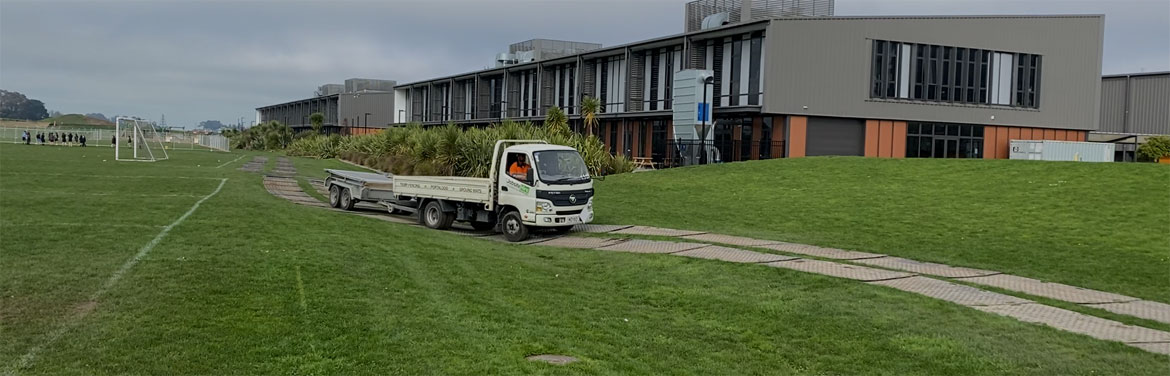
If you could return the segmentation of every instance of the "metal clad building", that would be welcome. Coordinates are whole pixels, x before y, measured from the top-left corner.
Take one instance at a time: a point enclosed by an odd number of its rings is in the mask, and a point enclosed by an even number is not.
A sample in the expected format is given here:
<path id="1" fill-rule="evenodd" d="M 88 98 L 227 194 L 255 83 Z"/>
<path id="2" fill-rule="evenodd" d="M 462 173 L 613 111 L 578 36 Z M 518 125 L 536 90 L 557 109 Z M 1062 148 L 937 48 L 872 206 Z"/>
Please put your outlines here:
<path id="1" fill-rule="evenodd" d="M 366 133 L 385 127 L 394 122 L 395 96 L 393 90 L 394 80 L 350 79 L 345 81 L 345 85 L 337 84 L 322 85 L 318 90 L 319 96 L 256 108 L 258 122 L 278 121 L 298 131 L 311 128 L 310 115 L 319 111 L 325 118 L 323 124 L 326 132 L 351 134 L 358 133 Z"/>
<path id="2" fill-rule="evenodd" d="M 564 109 L 577 128 L 580 123 L 579 104 L 584 97 L 599 99 L 600 137 L 613 153 L 668 163 L 686 143 L 672 134 L 673 79 L 676 71 L 693 69 L 712 71 L 713 140 L 723 161 L 823 155 L 856 155 L 891 158 L 1008 158 L 1010 140 L 1084 141 L 1100 122 L 1103 15 L 1046 16 L 803 17 L 761 19 L 597 49 L 579 54 L 423 80 L 397 86 L 398 121 L 435 125 L 450 122 L 472 125 L 489 124 L 505 119 L 540 122 L 551 106 Z"/>
<path id="3" fill-rule="evenodd" d="M 1106 76 L 1102 78 L 1100 127 L 1098 132 L 1105 133 L 1147 135 L 1170 135 L 1170 72 L 1156 72 Z"/>
<path id="4" fill-rule="evenodd" d="M 1096 130 L 1099 119 L 1098 107 L 1104 20 L 1102 16 L 1083 16 L 1021 17 L 995 16 L 989 17 L 849 17 L 790 19 L 776 19 L 768 29 L 765 112 L 886 119 L 897 119 L 912 115 L 915 120 L 993 125 L 1012 125 L 1067 129 Z M 1040 101 L 1038 109 L 962 103 L 950 98 L 933 101 L 919 101 L 894 95 L 884 98 L 872 98 L 869 88 L 875 40 L 941 46 L 939 54 L 955 53 L 955 47 L 999 52 L 1035 54 L 1043 57 Z M 916 56 L 908 63 L 918 65 Z"/>

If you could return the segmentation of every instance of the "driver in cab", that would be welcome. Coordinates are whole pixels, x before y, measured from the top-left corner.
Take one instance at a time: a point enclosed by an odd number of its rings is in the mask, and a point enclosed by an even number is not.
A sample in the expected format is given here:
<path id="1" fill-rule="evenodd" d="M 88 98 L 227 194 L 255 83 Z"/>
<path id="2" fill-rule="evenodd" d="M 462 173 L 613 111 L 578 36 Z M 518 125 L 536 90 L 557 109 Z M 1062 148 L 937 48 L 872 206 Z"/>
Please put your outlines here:
<path id="1" fill-rule="evenodd" d="M 508 172 L 509 175 L 514 178 L 521 181 L 526 181 L 530 166 L 526 161 L 526 156 L 522 154 L 518 155 L 516 161 L 509 167 Z"/>

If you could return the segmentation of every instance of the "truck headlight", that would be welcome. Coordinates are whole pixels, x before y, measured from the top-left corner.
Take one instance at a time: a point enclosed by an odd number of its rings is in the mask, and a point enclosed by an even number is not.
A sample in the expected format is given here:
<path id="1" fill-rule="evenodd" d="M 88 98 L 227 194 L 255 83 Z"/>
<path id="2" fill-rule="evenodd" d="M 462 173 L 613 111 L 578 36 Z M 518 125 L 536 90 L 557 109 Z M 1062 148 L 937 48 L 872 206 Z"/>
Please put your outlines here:
<path id="1" fill-rule="evenodd" d="M 541 212 L 542 211 L 547 212 L 551 212 L 553 211 L 553 207 L 551 203 L 549 202 L 538 202 L 537 205 L 537 212 Z"/>

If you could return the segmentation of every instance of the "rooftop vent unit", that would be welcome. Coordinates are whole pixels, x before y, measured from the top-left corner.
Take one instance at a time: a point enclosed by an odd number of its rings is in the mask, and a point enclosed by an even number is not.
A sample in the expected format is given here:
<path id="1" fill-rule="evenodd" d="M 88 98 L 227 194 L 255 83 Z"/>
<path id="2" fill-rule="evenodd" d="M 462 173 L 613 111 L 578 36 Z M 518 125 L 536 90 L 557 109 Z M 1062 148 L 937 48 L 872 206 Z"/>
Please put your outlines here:
<path id="1" fill-rule="evenodd" d="M 720 27 L 726 25 L 730 23 L 730 17 L 729 13 L 725 12 L 721 12 L 707 16 L 702 20 L 702 24 L 701 29 L 705 30 Z"/>

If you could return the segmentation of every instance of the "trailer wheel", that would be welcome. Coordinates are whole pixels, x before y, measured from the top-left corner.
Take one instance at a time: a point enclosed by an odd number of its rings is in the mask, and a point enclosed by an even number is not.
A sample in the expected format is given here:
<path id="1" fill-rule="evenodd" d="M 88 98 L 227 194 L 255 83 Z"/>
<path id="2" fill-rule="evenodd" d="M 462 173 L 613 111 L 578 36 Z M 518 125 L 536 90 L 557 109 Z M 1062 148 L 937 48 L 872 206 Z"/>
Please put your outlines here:
<path id="1" fill-rule="evenodd" d="M 513 211 L 504 215 L 502 219 L 502 230 L 506 239 L 511 242 L 519 242 L 525 240 L 529 237 L 529 231 L 527 226 L 522 221 L 518 211 Z"/>
<path id="2" fill-rule="evenodd" d="M 334 208 L 338 208 L 342 205 L 340 203 L 340 199 L 341 193 L 340 192 L 341 188 L 336 185 L 331 185 L 329 191 L 329 202 L 330 206 Z"/>
<path id="3" fill-rule="evenodd" d="M 352 210 L 355 203 L 352 197 L 348 188 L 342 188 L 341 191 L 339 204 L 340 204 L 341 209 L 348 211 Z"/>
<path id="4" fill-rule="evenodd" d="M 451 225 L 454 219 L 453 213 L 447 213 L 442 210 L 441 202 L 434 200 L 427 203 L 421 215 L 424 225 L 429 228 L 442 230 L 450 228 Z"/>

